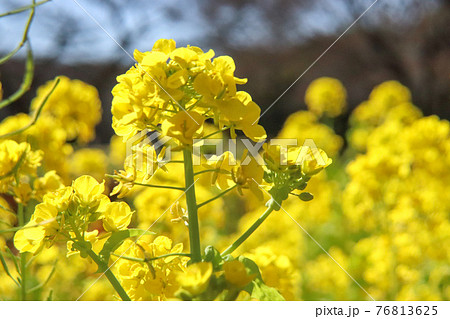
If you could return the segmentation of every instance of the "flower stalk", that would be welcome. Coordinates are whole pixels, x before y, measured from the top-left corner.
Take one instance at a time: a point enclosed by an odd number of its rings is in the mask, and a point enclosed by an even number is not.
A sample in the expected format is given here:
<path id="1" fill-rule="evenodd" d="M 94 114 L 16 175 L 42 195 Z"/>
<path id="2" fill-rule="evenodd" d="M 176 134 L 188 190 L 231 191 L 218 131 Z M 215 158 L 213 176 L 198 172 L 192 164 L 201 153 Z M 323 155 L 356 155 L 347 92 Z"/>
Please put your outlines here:
<path id="1" fill-rule="evenodd" d="M 98 266 L 98 271 L 104 273 L 107 278 L 115 290 L 123 301 L 131 301 L 130 297 L 128 295 L 108 266 L 105 262 L 103 262 L 95 252 L 91 249 L 87 249 L 86 252 L 91 258 Z"/>
<path id="2" fill-rule="evenodd" d="M 190 247 L 191 261 L 194 263 L 201 261 L 201 250 L 199 230 L 199 225 L 198 218 L 196 197 L 195 193 L 194 178 L 193 164 L 192 155 L 192 150 L 187 147 L 183 149 L 184 161 L 185 182 L 186 194 L 186 200 L 188 213 L 189 229 L 189 235 Z"/>
<path id="3" fill-rule="evenodd" d="M 236 250 L 241 244 L 247 240 L 250 235 L 263 223 L 272 212 L 275 208 L 275 201 L 271 200 L 270 204 L 263 214 L 240 236 L 237 240 L 221 253 L 222 258 L 223 257 L 230 254 Z"/>
<path id="4" fill-rule="evenodd" d="M 26 291 L 27 285 L 26 286 L 27 278 L 27 266 L 26 253 L 21 253 L 20 256 L 20 279 L 21 277 L 20 285 L 21 289 L 20 294 L 22 302 L 27 300 L 27 289 Z M 18 203 L 18 221 L 20 226 L 26 225 L 25 224 L 25 214 L 23 205 L 20 203 Z"/>

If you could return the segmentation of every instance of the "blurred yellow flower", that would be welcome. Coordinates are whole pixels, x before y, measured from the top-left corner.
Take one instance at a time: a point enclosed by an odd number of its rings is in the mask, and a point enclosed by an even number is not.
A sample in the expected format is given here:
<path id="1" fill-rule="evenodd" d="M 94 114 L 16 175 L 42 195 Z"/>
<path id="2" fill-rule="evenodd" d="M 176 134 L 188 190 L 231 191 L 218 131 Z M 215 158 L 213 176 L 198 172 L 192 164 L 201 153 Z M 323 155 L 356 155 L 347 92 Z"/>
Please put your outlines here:
<path id="1" fill-rule="evenodd" d="M 224 263 L 223 268 L 226 280 L 237 287 L 244 287 L 253 280 L 256 276 L 256 274 L 249 275 L 246 269 L 244 264 L 239 260 L 235 259 L 236 260 L 229 261 Z"/>
<path id="2" fill-rule="evenodd" d="M 70 140 L 75 139 L 79 142 L 84 144 L 92 140 L 95 136 L 95 125 L 99 123 L 101 118 L 101 103 L 96 88 L 79 80 L 72 80 L 64 76 L 60 76 L 60 82 L 52 94 L 48 99 L 43 110 L 43 115 L 49 115 L 58 121 L 59 125 L 65 129 Z M 37 95 L 31 104 L 31 108 L 36 110 L 48 93 L 54 84 L 53 79 L 37 89 Z"/>
<path id="3" fill-rule="evenodd" d="M 208 285 L 213 272 L 213 267 L 211 263 L 207 262 L 201 262 L 189 265 L 183 273 L 178 273 L 177 279 L 181 287 L 193 295 L 198 295 L 205 291 Z"/>
<path id="4" fill-rule="evenodd" d="M 339 80 L 328 77 L 322 77 L 313 81 L 308 87 L 305 94 L 305 102 L 309 110 L 319 116 L 325 114 L 330 117 L 335 117 L 343 113 L 346 107 L 347 101 L 347 93 L 345 88 Z"/>

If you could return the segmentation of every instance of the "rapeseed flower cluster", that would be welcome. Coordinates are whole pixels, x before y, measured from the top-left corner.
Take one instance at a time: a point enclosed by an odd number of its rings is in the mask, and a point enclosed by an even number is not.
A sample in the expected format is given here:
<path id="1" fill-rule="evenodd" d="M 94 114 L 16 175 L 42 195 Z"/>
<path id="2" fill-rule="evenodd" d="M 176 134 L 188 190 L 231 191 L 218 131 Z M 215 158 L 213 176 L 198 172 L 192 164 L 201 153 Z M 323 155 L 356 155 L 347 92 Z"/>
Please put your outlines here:
<path id="1" fill-rule="evenodd" d="M 257 124 L 260 113 L 260 108 L 251 98 L 249 94 L 243 91 L 237 91 L 237 85 L 244 84 L 248 81 L 234 76 L 235 64 L 232 58 L 228 56 L 220 56 L 213 59 L 215 54 L 213 50 L 204 52 L 198 47 L 190 46 L 177 48 L 174 40 L 161 39 L 156 42 L 151 52 L 142 52 L 135 50 L 134 54 L 137 64 L 122 75 L 117 78 L 118 83 L 112 91 L 114 97 L 112 105 L 113 127 L 117 135 L 122 136 L 125 142 L 144 129 L 155 130 L 161 130 L 165 136 L 169 136 L 174 138 L 183 145 L 192 144 L 192 140 L 201 136 L 205 119 L 212 119 L 220 129 L 229 128 L 233 137 L 235 130 L 241 130 L 248 137 L 255 141 L 264 139 L 266 135 L 264 128 Z"/>
<path id="2" fill-rule="evenodd" d="M 99 232 L 97 229 L 89 230 L 90 224 L 98 220 L 102 221 L 103 229 L 107 232 L 115 232 L 126 229 L 131 222 L 132 212 L 129 206 L 123 202 L 110 202 L 109 198 L 103 194 L 105 189 L 104 182 L 99 183 L 91 176 L 85 175 L 78 178 L 69 187 L 61 187 L 55 191 L 44 195 L 43 202 L 36 206 L 29 222 L 14 235 L 14 246 L 21 252 L 38 253 L 45 245 L 49 248 L 54 242 L 64 240 L 68 242 L 68 253 L 81 250 L 72 242 L 91 243 L 97 241 Z"/>

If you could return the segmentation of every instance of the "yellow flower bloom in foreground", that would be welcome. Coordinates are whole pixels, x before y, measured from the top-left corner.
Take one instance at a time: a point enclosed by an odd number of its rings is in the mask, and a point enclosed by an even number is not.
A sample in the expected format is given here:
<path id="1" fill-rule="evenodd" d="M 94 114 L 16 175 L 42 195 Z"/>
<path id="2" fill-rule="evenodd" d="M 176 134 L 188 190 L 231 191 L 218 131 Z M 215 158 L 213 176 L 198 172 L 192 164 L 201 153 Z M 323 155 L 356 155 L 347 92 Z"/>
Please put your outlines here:
<path id="1" fill-rule="evenodd" d="M 196 112 L 185 111 L 181 111 L 174 116 L 163 121 L 161 126 L 162 132 L 165 136 L 173 137 L 183 144 L 187 145 L 191 145 L 193 142 L 193 138 L 200 138 L 202 131 L 202 126 L 205 119 L 203 116 Z"/>
<path id="2" fill-rule="evenodd" d="M 220 156 L 213 155 L 204 166 L 210 168 L 212 167 L 218 170 L 213 176 L 213 181 L 220 190 L 225 190 L 237 184 L 239 190 L 244 189 L 250 189 L 251 192 L 255 194 L 258 199 L 263 200 L 263 194 L 259 186 L 263 182 L 264 170 L 262 166 L 258 163 L 256 159 L 248 155 L 248 151 L 245 150 L 239 163 L 234 159 L 233 153 L 226 151 Z"/>
<path id="3" fill-rule="evenodd" d="M 235 130 L 242 130 L 246 136 L 256 142 L 264 139 L 267 137 L 265 129 L 257 123 L 259 119 L 261 111 L 259 106 L 255 103 L 247 92 L 239 91 L 232 99 L 220 101 L 217 102 L 220 112 L 220 127 L 228 125 L 232 127 L 231 132 L 231 137 L 236 138 Z"/>
<path id="4" fill-rule="evenodd" d="M 268 167 L 272 170 L 282 170 L 289 169 L 289 167 L 300 166 L 303 174 L 311 176 L 316 174 L 331 164 L 332 161 L 323 150 L 307 146 L 297 147 L 282 147 L 279 145 L 274 145 L 264 144 L 263 147 L 265 152 L 264 155 Z"/>
<path id="5" fill-rule="evenodd" d="M 30 222 L 24 226 L 29 228 L 25 228 L 17 231 L 14 237 L 14 245 L 21 253 L 25 252 L 29 252 L 34 254 L 38 252 L 43 246 L 44 239 L 45 235 L 45 229 L 41 226 L 35 226 L 35 223 Z"/>
<path id="6" fill-rule="evenodd" d="M 99 123 L 101 119 L 101 103 L 96 88 L 79 80 L 73 80 L 61 75 L 59 84 L 47 101 L 43 110 L 43 115 L 49 115 L 56 119 L 59 123 L 66 131 L 68 135 L 68 139 L 76 139 L 82 143 L 86 143 L 92 140 L 95 136 L 95 125 Z M 38 88 L 36 97 L 31 104 L 31 108 L 35 110 L 39 107 L 54 84 L 54 79 Z"/>
<path id="7" fill-rule="evenodd" d="M 135 51 L 134 56 L 138 64 L 130 69 L 124 74 L 117 77 L 118 84 L 112 90 L 114 98 L 112 104 L 113 128 L 118 136 L 122 136 L 124 142 L 130 139 L 137 133 L 146 129 L 155 130 L 161 123 L 164 132 L 169 136 L 175 137 L 183 144 L 190 144 L 195 136 L 204 120 L 199 117 L 214 119 L 214 124 L 221 127 L 228 126 L 232 127 L 232 136 L 236 129 L 241 130 L 250 138 L 257 141 L 266 137 L 265 130 L 258 124 L 260 109 L 251 99 L 250 95 L 244 92 L 237 92 L 236 85 L 244 84 L 247 80 L 234 77 L 235 65 L 233 59 L 228 56 L 216 57 L 213 61 L 214 51 L 203 52 L 200 48 L 191 46 L 176 48 L 174 40 L 161 39 L 157 41 L 150 52 L 143 52 Z M 186 117 L 185 110 L 194 117 L 193 121 Z M 187 121 L 184 128 L 181 126 Z M 195 116 L 193 112 L 200 114 Z"/>
<path id="8" fill-rule="evenodd" d="M 212 263 L 206 262 L 202 262 L 193 264 L 187 267 L 185 272 L 178 275 L 177 279 L 182 288 L 194 295 L 198 295 L 205 291 L 209 283 L 211 276 L 213 272 L 213 268 Z"/>
<path id="9" fill-rule="evenodd" d="M 232 284 L 238 287 L 244 287 L 253 280 L 256 276 L 256 274 L 249 275 L 243 263 L 236 259 L 236 260 L 229 261 L 224 263 L 223 268 L 225 275 L 226 280 Z"/>
<path id="10" fill-rule="evenodd" d="M 52 205 L 56 207 L 59 212 L 66 210 L 73 197 L 73 188 L 69 186 L 67 187 L 61 188 L 53 192 L 50 192 L 44 195 L 43 200 L 43 202 L 52 204 Z"/>
<path id="11" fill-rule="evenodd" d="M 346 107 L 346 100 L 347 96 L 346 89 L 339 80 L 328 77 L 323 77 L 313 81 L 306 90 L 305 97 L 305 102 L 310 111 L 320 116 L 325 114 L 331 117 L 335 117 L 341 114 Z"/>
<path id="12" fill-rule="evenodd" d="M 42 226 L 45 231 L 45 236 L 50 236 L 55 235 L 59 228 L 59 225 L 56 219 L 58 212 L 57 208 L 52 205 L 48 203 L 41 203 L 36 206 L 33 214 L 31 220 L 34 224 L 38 224 Z"/>
<path id="13" fill-rule="evenodd" d="M 175 275 L 183 270 L 186 260 L 178 256 L 171 256 L 154 260 L 150 263 L 146 263 L 128 260 L 122 258 L 117 260 L 115 267 L 118 278 L 124 288 L 132 300 L 165 300 L 169 298 L 173 298 L 179 286 Z M 149 236 L 142 236 L 136 243 L 128 238 L 115 253 L 136 258 L 151 258 L 170 253 L 181 253 L 183 249 L 183 244 L 178 244 L 172 247 L 172 241 L 168 238 L 164 236 L 159 236 L 152 242 Z"/>
<path id="14" fill-rule="evenodd" d="M 306 147 L 302 147 L 299 156 L 304 156 L 302 159 L 302 172 L 307 175 L 311 176 L 316 174 L 320 172 L 320 171 L 328 166 L 332 163 L 332 159 L 328 157 L 326 153 L 321 149 Z"/>
<path id="15" fill-rule="evenodd" d="M 103 224 L 104 229 L 108 232 L 113 232 L 125 229 L 127 228 L 131 221 L 132 215 L 133 213 L 127 203 L 123 202 L 110 202 L 107 206 L 105 211 L 102 216 Z"/>
<path id="16" fill-rule="evenodd" d="M 87 207 L 93 207 L 98 205 L 103 197 L 104 197 L 103 193 L 105 189 L 104 181 L 100 184 L 95 178 L 85 175 L 78 178 L 73 182 L 72 186 L 75 193 L 75 197 L 81 206 Z"/>

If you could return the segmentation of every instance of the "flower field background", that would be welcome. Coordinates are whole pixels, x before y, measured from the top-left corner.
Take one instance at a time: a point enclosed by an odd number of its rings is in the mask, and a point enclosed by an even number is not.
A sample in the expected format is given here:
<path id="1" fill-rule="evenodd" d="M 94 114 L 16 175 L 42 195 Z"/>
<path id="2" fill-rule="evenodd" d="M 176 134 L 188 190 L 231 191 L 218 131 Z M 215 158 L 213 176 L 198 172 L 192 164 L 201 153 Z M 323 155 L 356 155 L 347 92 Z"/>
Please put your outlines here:
<path id="1" fill-rule="evenodd" d="M 416 103 L 416 93 L 396 78 L 379 80 L 357 102 L 352 88 L 337 76 L 316 75 L 296 100 L 297 108 L 279 123 L 266 126 L 265 111 L 246 84 L 252 74 L 242 74 L 239 59 L 194 45 L 181 46 L 173 40 L 162 38 L 133 54 L 136 63 L 129 63 L 113 76 L 117 81 L 109 89 L 112 102 L 105 105 L 96 86 L 61 74 L 30 90 L 34 60 L 26 35 L 26 45 L 25 76 L 16 93 L 3 92 L 10 78 L 0 77 L 0 107 L 9 113 L 0 120 L 0 300 L 450 300 L 450 124 L 445 117 L 449 99 L 435 112 Z M 192 154 L 197 140 L 238 142 L 237 152 L 217 151 L 217 145 L 202 146 L 200 158 Z M 239 141 L 261 142 L 259 153 L 263 163 Z M 145 142 L 151 132 L 158 132 L 160 140 L 167 138 L 163 146 Z M 105 120 L 115 133 L 107 139 L 98 136 Z M 33 5 L 22 10 L 31 16 L 41 13 Z M 6 65 L 13 63 L 14 51 L 0 60 Z M 282 147 L 273 140 L 288 141 L 290 146 Z"/>

